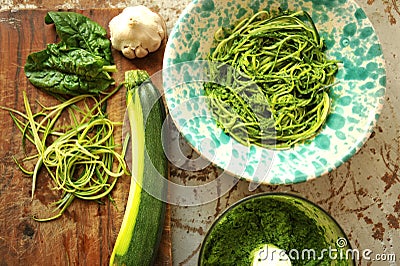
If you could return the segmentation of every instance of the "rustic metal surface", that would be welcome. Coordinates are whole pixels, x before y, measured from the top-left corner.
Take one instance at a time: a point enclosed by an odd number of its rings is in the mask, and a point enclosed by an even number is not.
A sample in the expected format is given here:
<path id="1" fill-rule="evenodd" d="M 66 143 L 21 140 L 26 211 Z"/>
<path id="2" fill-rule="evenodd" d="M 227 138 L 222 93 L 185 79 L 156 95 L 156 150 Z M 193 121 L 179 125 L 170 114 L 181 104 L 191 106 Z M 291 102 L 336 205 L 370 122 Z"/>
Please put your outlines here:
<path id="1" fill-rule="evenodd" d="M 217 199 L 206 204 L 188 207 L 172 206 L 172 244 L 174 265 L 196 265 L 200 244 L 207 230 L 216 217 L 230 205 L 245 196 L 262 191 L 291 191 L 302 195 L 321 206 L 337 220 L 348 235 L 352 246 L 360 251 L 360 259 L 357 265 L 400 265 L 400 122 L 400 10 L 400 0 L 357 0 L 356 2 L 362 7 L 373 24 L 381 41 L 386 62 L 387 78 L 387 90 L 386 101 L 379 120 L 370 138 L 361 150 L 347 162 L 329 174 L 307 183 L 285 186 L 261 186 L 255 191 L 249 192 L 247 182 L 241 181 L 231 190 Z M 83 0 L 79 1 L 35 0 L 25 1 L 15 0 L 1 1 L 1 9 L 24 8 L 63 8 L 123 7 L 140 3 L 156 9 L 166 20 L 169 31 L 190 0 L 172 1 L 118 1 L 114 0 L 100 1 Z M 221 173 L 211 165 L 199 170 L 183 170 L 179 167 L 172 165 L 171 174 L 173 180 L 177 183 L 188 185 L 202 184 L 218 177 Z M 187 161 L 179 165 L 191 165 L 195 168 L 196 163 L 204 163 L 192 149 L 184 141 L 180 140 L 180 149 Z M 361 256 L 364 250 L 368 258 Z"/>

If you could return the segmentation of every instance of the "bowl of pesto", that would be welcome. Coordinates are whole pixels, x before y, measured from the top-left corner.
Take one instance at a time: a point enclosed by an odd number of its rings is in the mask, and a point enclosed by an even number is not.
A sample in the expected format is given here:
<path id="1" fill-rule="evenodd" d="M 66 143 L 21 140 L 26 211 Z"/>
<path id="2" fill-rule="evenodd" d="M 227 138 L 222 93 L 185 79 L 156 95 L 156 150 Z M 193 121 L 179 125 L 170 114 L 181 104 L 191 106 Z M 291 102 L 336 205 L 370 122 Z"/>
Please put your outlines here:
<path id="1" fill-rule="evenodd" d="M 249 196 L 237 202 L 224 211 L 214 222 L 207 232 L 202 244 L 198 262 L 198 266 L 215 265 L 233 265 L 244 266 L 267 265 L 341 265 L 346 266 L 355 265 L 352 248 L 343 230 L 333 217 L 311 201 L 292 193 L 262 193 Z"/>
<path id="2" fill-rule="evenodd" d="M 166 104 L 173 122 L 190 145 L 205 158 L 232 175 L 257 183 L 272 184 L 289 184 L 307 181 L 321 176 L 337 168 L 357 152 L 369 137 L 382 109 L 386 87 L 386 74 L 384 57 L 377 34 L 363 9 L 354 0 L 285 0 L 281 1 L 241 0 L 218 1 L 208 0 L 194 0 L 183 12 L 171 31 L 165 50 L 163 65 L 163 82 Z"/>

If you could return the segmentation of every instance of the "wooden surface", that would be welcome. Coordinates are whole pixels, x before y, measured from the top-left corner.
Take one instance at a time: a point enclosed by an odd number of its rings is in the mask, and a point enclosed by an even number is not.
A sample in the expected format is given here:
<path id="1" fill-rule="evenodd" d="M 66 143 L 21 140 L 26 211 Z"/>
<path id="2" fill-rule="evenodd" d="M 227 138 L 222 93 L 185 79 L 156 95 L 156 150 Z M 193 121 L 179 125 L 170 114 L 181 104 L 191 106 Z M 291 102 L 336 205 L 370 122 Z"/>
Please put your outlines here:
<path id="1" fill-rule="evenodd" d="M 32 215 L 42 216 L 50 213 L 53 208 L 49 205 L 59 196 L 58 192 L 50 190 L 51 185 L 49 176 L 43 173 L 37 180 L 37 191 L 31 201 L 31 179 L 20 172 L 13 161 L 12 156 L 22 159 L 21 136 L 11 119 L 7 111 L 0 110 L 0 128 L 1 132 L 0 145 L 0 265 L 107 265 L 121 224 L 129 189 L 130 180 L 128 176 L 121 177 L 111 195 L 115 200 L 116 207 L 106 198 L 103 205 L 93 202 L 75 200 L 62 217 L 57 220 L 45 223 L 40 223 L 33 220 Z M 26 91 L 34 111 L 40 109 L 35 100 L 48 105 L 56 103 L 55 100 L 32 86 L 24 75 L 23 67 L 29 53 L 44 49 L 47 43 L 57 42 L 54 26 L 45 25 L 44 20 L 47 10 L 21 10 L 17 11 L 4 11 L 0 13 L 0 88 L 1 94 L 0 105 L 23 111 L 22 91 Z M 165 43 L 160 50 L 144 59 L 127 60 L 118 51 L 112 50 L 118 70 L 113 76 L 119 84 L 123 80 L 124 70 L 139 68 L 147 70 L 151 75 L 161 69 Z M 164 233 L 158 259 L 157 265 L 171 265 L 170 207 L 168 206 Z M 109 101 L 108 112 L 112 121 L 122 121 L 125 113 L 125 90 L 123 89 Z M 87 9 L 80 12 L 106 28 L 110 19 L 121 11 L 117 9 Z M 122 138 L 121 128 L 116 131 L 116 141 L 120 142 Z"/>

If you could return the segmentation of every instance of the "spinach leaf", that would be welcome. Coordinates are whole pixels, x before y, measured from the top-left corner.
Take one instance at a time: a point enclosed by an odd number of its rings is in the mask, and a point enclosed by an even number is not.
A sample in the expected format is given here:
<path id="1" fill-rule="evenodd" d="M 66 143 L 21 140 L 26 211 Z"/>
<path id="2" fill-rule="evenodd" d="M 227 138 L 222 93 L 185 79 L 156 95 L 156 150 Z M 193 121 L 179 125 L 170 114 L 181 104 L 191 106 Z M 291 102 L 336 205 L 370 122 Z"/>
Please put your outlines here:
<path id="1" fill-rule="evenodd" d="M 73 12 L 48 12 L 45 18 L 45 24 L 54 24 L 56 28 L 56 31 L 62 42 L 64 42 L 70 47 L 78 47 L 87 50 L 104 58 L 109 64 L 113 64 L 113 60 L 110 47 L 111 43 L 107 36 L 106 30 L 98 24 L 87 17 L 81 14 Z"/>
<path id="2" fill-rule="evenodd" d="M 69 48 L 62 42 L 57 44 L 49 44 L 46 50 L 30 54 L 27 59 L 25 70 L 26 75 L 33 85 L 53 93 L 75 95 L 86 93 L 98 93 L 108 88 L 114 81 L 107 72 L 109 67 L 104 59 L 85 50 L 80 48 Z"/>
<path id="3" fill-rule="evenodd" d="M 111 51 L 111 43 L 106 35 L 106 30 L 99 25 L 88 18 L 78 13 L 70 12 L 48 12 L 45 18 L 45 24 L 55 24 L 56 31 L 60 38 L 60 42 L 55 44 L 48 44 L 46 49 L 29 55 L 24 68 L 25 74 L 33 85 L 46 91 L 51 94 L 77 95 L 86 93 L 97 94 L 105 90 L 115 82 L 108 72 L 115 72 L 117 68 L 113 64 L 113 59 Z"/>

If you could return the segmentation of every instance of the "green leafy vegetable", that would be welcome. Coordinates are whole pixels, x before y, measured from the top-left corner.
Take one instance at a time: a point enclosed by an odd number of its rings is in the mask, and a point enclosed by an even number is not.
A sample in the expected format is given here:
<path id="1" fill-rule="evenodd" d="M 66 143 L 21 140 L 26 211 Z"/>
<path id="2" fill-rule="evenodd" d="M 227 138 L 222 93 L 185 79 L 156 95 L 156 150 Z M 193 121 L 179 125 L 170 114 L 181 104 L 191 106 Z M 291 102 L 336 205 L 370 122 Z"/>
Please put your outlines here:
<path id="1" fill-rule="evenodd" d="M 45 50 L 33 53 L 29 55 L 24 69 L 27 77 L 33 85 L 46 91 L 53 94 L 77 95 L 87 93 L 96 94 L 105 90 L 115 82 L 108 72 L 115 72 L 117 68 L 113 64 L 110 42 L 106 35 L 106 30 L 99 25 L 88 18 L 80 14 L 72 12 L 49 12 L 45 18 L 47 24 L 54 23 L 57 33 L 62 41 L 56 44 L 49 44 Z"/>
<path id="2" fill-rule="evenodd" d="M 104 59 L 85 50 L 77 48 L 67 48 L 63 42 L 59 44 L 49 44 L 46 50 L 31 54 L 28 57 L 25 70 L 30 81 L 34 86 L 44 89 L 49 92 L 60 94 L 64 94 L 77 95 L 85 93 L 93 93 L 95 94 L 108 88 L 114 81 L 106 71 L 114 69 L 108 67 Z"/>
<path id="3" fill-rule="evenodd" d="M 324 43 L 317 30 L 311 18 L 306 12 L 300 11 L 295 13 L 285 12 L 274 16 L 265 10 L 243 20 L 232 28 L 221 28 L 215 35 L 217 45 L 209 57 L 210 61 L 214 63 L 210 69 L 212 80 L 226 79 L 224 86 L 217 82 L 209 82 L 204 85 L 205 91 L 220 127 L 238 141 L 246 145 L 255 144 L 263 147 L 288 148 L 315 135 L 324 123 L 327 117 L 330 107 L 329 89 L 333 84 L 335 74 L 338 70 L 337 61 L 327 59 Z"/>
<path id="4" fill-rule="evenodd" d="M 113 59 L 110 47 L 111 42 L 107 37 L 107 33 L 105 29 L 95 22 L 81 14 L 73 12 L 48 12 L 45 18 L 45 24 L 54 24 L 58 35 L 65 44 L 69 47 L 78 47 L 88 51 L 93 54 L 101 57 L 104 59 L 106 64 L 113 64 Z"/>

